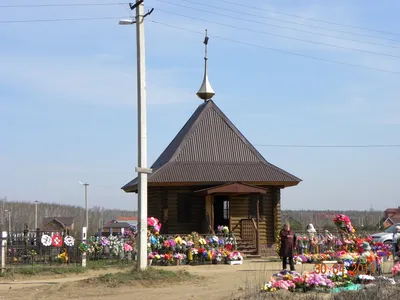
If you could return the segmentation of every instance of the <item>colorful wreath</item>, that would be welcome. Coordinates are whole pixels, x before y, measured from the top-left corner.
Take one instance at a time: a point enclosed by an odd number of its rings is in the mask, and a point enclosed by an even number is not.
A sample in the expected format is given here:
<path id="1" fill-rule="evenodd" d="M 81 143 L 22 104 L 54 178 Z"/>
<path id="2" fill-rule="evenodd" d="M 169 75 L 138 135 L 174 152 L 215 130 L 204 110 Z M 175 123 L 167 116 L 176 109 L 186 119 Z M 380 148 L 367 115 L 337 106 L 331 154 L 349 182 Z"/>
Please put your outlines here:
<path id="1" fill-rule="evenodd" d="M 65 245 L 70 247 L 73 246 L 74 246 L 74 238 L 71 236 L 66 236 L 64 239 L 64 243 Z"/>
<path id="2" fill-rule="evenodd" d="M 61 237 L 58 235 L 54 235 L 52 238 L 52 245 L 55 247 L 61 247 L 63 242 L 62 237 Z"/>
<path id="3" fill-rule="evenodd" d="M 42 235 L 41 240 L 41 244 L 42 242 L 43 246 L 51 246 L 52 242 L 52 238 L 48 235 Z"/>
<path id="4" fill-rule="evenodd" d="M 79 250 L 83 253 L 89 252 L 88 251 L 88 245 L 84 242 L 82 242 L 79 246 Z"/>

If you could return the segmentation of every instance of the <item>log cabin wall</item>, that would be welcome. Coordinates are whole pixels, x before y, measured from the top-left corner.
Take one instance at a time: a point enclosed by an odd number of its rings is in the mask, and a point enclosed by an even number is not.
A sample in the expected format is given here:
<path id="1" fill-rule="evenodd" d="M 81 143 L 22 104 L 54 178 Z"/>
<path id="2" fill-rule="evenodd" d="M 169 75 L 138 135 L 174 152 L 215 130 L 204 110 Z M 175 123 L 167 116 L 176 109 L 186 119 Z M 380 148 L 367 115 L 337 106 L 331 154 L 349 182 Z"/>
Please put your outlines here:
<path id="1" fill-rule="evenodd" d="M 274 207 L 275 225 L 275 234 L 276 236 L 276 232 L 280 230 L 281 228 L 281 189 L 277 188 L 275 190 L 274 203 Z"/>
<path id="2" fill-rule="evenodd" d="M 163 197 L 164 191 L 162 187 L 148 187 L 148 216 L 150 217 L 154 217 L 158 219 L 162 222 L 163 222 L 163 217 L 162 209 Z"/>
<path id="3" fill-rule="evenodd" d="M 206 218 L 206 196 L 202 196 L 192 193 L 200 188 L 198 187 L 169 187 L 149 187 L 148 206 L 148 215 L 158 218 L 163 224 L 162 229 L 162 233 L 188 233 L 195 231 L 202 233 L 207 233 Z M 262 205 L 259 226 L 260 232 L 261 255 L 274 255 L 275 251 L 275 232 L 281 228 L 280 222 L 281 218 L 280 187 L 264 187 L 268 189 L 267 194 L 263 195 L 260 205 Z M 240 239 L 241 231 L 240 220 L 252 217 L 250 195 L 230 195 L 230 212 L 231 222 L 230 226 L 234 231 L 235 236 Z M 186 198 L 186 201 L 190 201 L 190 209 L 188 209 L 186 218 L 183 222 L 179 217 L 178 202 L 180 197 Z M 167 208 L 167 219 L 164 218 L 164 209 Z"/>
<path id="4" fill-rule="evenodd" d="M 182 233 L 189 233 L 195 231 L 201 233 L 206 233 L 205 220 L 205 196 L 197 195 L 194 191 L 199 190 L 199 187 L 151 187 L 150 185 L 148 195 L 148 215 L 158 218 L 162 224 L 161 233 L 167 233 L 171 234 Z"/>
<path id="5" fill-rule="evenodd" d="M 260 238 L 260 244 L 262 245 L 269 244 L 273 243 L 274 239 L 274 230 L 275 226 L 274 224 L 275 216 L 275 212 L 273 209 L 273 205 L 275 193 L 273 188 L 268 188 L 267 193 L 268 194 L 263 195 L 263 200 L 264 212 L 265 212 L 261 219 L 263 224 L 265 224 L 266 229 L 265 231 L 265 235 L 261 235 Z"/>
<path id="6" fill-rule="evenodd" d="M 267 225 L 267 233 L 265 242 L 261 240 L 261 248 L 260 254 L 263 256 L 275 256 L 277 255 L 275 250 L 276 232 L 280 229 L 281 225 L 281 206 L 280 197 L 281 189 L 277 187 L 265 187 L 268 188 L 268 193 L 263 197 L 267 199 L 264 203 L 266 211 L 271 213 L 270 217 L 268 217 L 266 221 Z"/>

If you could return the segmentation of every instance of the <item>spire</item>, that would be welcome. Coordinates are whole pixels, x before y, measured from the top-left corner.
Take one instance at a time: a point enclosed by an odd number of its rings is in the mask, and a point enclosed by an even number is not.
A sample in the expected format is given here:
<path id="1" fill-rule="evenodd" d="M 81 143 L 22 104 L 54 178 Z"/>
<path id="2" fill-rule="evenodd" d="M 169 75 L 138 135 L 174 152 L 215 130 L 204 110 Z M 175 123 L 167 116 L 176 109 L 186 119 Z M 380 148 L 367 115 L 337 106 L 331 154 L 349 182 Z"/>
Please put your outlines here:
<path id="1" fill-rule="evenodd" d="M 203 43 L 205 44 L 205 58 L 204 56 L 205 63 L 204 76 L 202 84 L 198 92 L 197 91 L 197 96 L 205 101 L 207 101 L 211 99 L 215 94 L 215 93 L 211 86 L 208 78 L 207 69 L 207 63 L 208 59 L 207 54 L 207 48 L 209 37 L 208 39 L 207 32 L 207 28 L 205 31 L 205 38 Z"/>

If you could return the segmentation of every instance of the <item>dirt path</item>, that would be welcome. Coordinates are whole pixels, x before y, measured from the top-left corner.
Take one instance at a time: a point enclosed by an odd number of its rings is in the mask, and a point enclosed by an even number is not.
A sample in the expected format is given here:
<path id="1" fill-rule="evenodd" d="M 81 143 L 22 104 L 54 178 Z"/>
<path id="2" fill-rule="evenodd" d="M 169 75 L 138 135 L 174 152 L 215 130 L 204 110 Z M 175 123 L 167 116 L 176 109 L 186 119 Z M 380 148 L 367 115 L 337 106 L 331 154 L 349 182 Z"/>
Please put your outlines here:
<path id="1" fill-rule="evenodd" d="M 133 297 L 145 300 L 160 298 L 161 294 L 163 300 L 191 299 L 224 300 L 233 299 L 246 291 L 259 292 L 262 283 L 274 273 L 280 270 L 280 263 L 246 261 L 240 266 L 219 265 L 162 267 L 168 270 L 185 270 L 200 277 L 189 282 L 170 284 L 151 282 L 144 282 L 136 281 L 130 284 L 112 288 L 105 286 L 85 283 L 84 279 L 112 272 L 119 272 L 120 270 L 112 270 L 92 271 L 83 275 L 74 275 L 62 278 L 26 280 L 22 281 L 0 281 L 0 300 L 45 299 L 54 299 L 61 298 L 70 299 L 129 300 Z M 313 268 L 312 264 L 296 266 L 298 272 L 309 271 Z"/>
<path id="2" fill-rule="evenodd" d="M 266 276 L 270 276 L 278 270 L 281 265 L 276 263 L 254 262 L 246 262 L 240 266 L 218 265 L 195 266 L 159 267 L 169 270 L 186 270 L 192 274 L 200 276 L 200 278 L 189 282 L 170 284 L 163 284 L 144 282 L 135 282 L 128 286 L 121 286 L 117 288 L 113 288 L 102 286 L 93 286 L 82 280 L 107 273 L 121 271 L 119 270 L 105 270 L 92 272 L 82 275 L 71 275 L 67 277 L 59 278 L 37 279 L 20 281 L 4 280 L 0 281 L 0 300 L 43 299 L 55 299 L 61 297 L 71 299 L 98 299 L 103 300 L 112 298 L 118 300 L 132 299 L 132 295 L 143 299 L 159 298 L 161 293 L 164 300 L 189 299 L 231 299 L 231 295 L 243 292 L 244 289 L 254 285 L 254 289 L 259 289 Z"/>
<path id="3" fill-rule="evenodd" d="M 107 273 L 116 273 L 122 271 L 118 269 L 109 269 L 107 270 L 91 270 L 83 274 L 79 274 L 55 275 L 51 277 L 47 276 L 35 276 L 34 278 L 26 276 L 20 277 L 16 279 L 0 278 L 0 294 L 3 295 L 4 291 L 8 291 L 8 290 L 25 288 L 28 286 L 31 288 L 49 285 L 53 285 L 66 283 L 78 281 L 94 277 L 103 275 Z"/>

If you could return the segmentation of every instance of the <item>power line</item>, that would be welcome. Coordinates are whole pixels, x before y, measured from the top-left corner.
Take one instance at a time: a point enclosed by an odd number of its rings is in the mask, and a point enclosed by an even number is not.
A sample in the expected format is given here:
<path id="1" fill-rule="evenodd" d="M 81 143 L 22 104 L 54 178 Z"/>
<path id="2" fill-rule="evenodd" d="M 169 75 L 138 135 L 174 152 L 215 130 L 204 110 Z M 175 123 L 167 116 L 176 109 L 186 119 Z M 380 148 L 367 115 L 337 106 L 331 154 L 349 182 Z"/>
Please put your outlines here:
<path id="1" fill-rule="evenodd" d="M 301 23 L 284 20 L 281 20 L 264 16 L 257 15 L 235 10 L 220 7 L 212 5 L 189 0 L 182 0 L 189 3 L 190 3 L 217 9 L 222 10 L 228 11 L 242 15 L 246 15 L 254 17 L 266 19 L 285 23 L 297 25 L 309 27 L 336 32 L 340 33 L 344 33 L 352 35 L 363 36 L 371 38 L 378 39 L 400 43 L 400 41 L 395 39 L 385 38 L 374 36 L 346 31 L 327 28 L 314 25 L 309 25 Z M 201 11 L 208 12 L 197 8 L 171 2 L 162 0 L 154 0 L 156 1 L 176 6 L 178 6 Z"/>
<path id="2" fill-rule="evenodd" d="M 327 46 L 341 49 L 345 49 L 372 54 L 396 58 L 400 58 L 400 56 L 384 53 L 372 51 L 356 48 L 348 47 L 315 41 L 302 39 L 293 37 L 286 36 L 278 34 L 246 28 L 214 21 L 209 20 L 190 16 L 173 12 L 172 12 L 157 8 L 157 10 L 162 12 L 179 16 L 187 18 L 216 24 L 237 29 L 251 32 L 264 34 L 292 40 L 300 41 L 315 44 Z"/>
<path id="3" fill-rule="evenodd" d="M 237 20 L 241 20 L 254 23 L 271 26 L 279 28 L 286 29 L 294 31 L 307 33 L 320 36 L 361 43 L 391 48 L 398 48 L 397 46 L 381 44 L 372 42 L 364 41 L 341 37 L 320 33 L 299 29 L 292 28 L 263 22 L 258 22 L 253 20 L 249 20 L 237 17 L 213 12 L 191 7 L 165 2 L 172 5 L 176 5 L 188 8 L 222 16 L 233 18 Z M 128 5 L 128 2 L 119 2 L 115 3 L 75 3 L 53 4 L 38 4 L 16 5 L 0 5 L 0 8 L 28 8 L 55 7 L 74 7 L 97 6 L 107 6 Z M 240 6 L 247 6 L 245 7 L 261 10 L 266 10 L 264 9 L 259 9 L 255 7 L 249 7 L 246 5 L 234 4 L 233 2 L 225 1 L 219 1 Z M 380 32 L 382 31 L 370 29 L 373 31 Z M 8 21 L 2 23 L 13 23 Z M 297 17 L 306 18 L 306 17 L 297 16 Z M 342 25 L 345 26 L 350 26 L 348 25 Z M 334 23 L 339 25 L 339 23 Z"/>
<path id="4" fill-rule="evenodd" d="M 261 11 L 283 15 L 292 17 L 304 19 L 318 22 L 330 24 L 346 27 L 358 29 L 380 33 L 381 33 L 400 36 L 400 34 L 398 33 L 391 32 L 387 31 L 368 28 L 352 25 L 345 24 L 341 23 L 318 19 L 314 18 L 306 17 L 300 15 L 281 12 L 273 10 L 266 9 L 264 8 L 246 5 L 239 3 L 234 2 L 225 0 L 216 0 L 225 3 L 231 4 L 236 6 L 243 7 L 256 10 Z"/>
<path id="5" fill-rule="evenodd" d="M 278 14 L 287 16 L 309 20 L 319 22 L 341 26 L 346 27 L 381 33 L 395 35 L 400 35 L 399 33 L 397 33 L 381 30 L 371 28 L 367 28 L 363 27 L 324 20 L 314 18 L 306 17 L 299 15 L 295 14 L 291 14 L 267 9 L 260 7 L 246 5 L 239 3 L 234 2 L 225 0 L 217 0 L 217 1 L 241 7 Z M 54 7 L 73 7 L 96 6 L 109 6 L 128 5 L 130 2 L 113 2 L 109 3 L 72 3 L 50 4 L 36 4 L 4 5 L 0 5 L 0 8 L 17 8 Z"/>
<path id="6" fill-rule="evenodd" d="M 112 6 L 123 5 L 127 5 L 130 3 L 126 2 L 117 3 L 113 2 L 115 3 L 74 3 L 54 4 L 33 4 L 13 5 L 0 5 L 0 8 L 32 8 L 51 7 L 74 7 L 95 6 Z"/>
<path id="7" fill-rule="evenodd" d="M 41 19 L 21 20 L 0 20 L 0 24 L 11 23 L 28 23 L 47 22 L 51 22 L 70 21 L 83 21 L 100 20 L 119 19 L 124 18 L 122 17 L 87 17 L 85 18 L 66 18 L 46 19 Z"/>
<path id="8" fill-rule="evenodd" d="M 398 75 L 400 72 L 391 71 L 389 70 L 381 69 L 355 64 L 332 60 L 313 56 L 294 52 L 263 46 L 250 43 L 242 41 L 232 39 L 221 36 L 212 36 L 215 38 L 241 44 L 258 48 L 277 52 L 305 58 L 337 64 L 376 71 Z M 87 17 L 85 18 L 68 18 L 46 19 L 20 20 L 8 20 L 0 21 L 0 24 L 9 23 L 26 23 L 49 22 L 72 21 L 104 20 L 113 19 L 120 19 L 123 17 Z M 205 33 L 198 31 L 192 30 L 178 26 L 156 21 L 151 20 L 151 22 L 165 26 L 186 31 L 194 33 L 203 35 Z"/>
<path id="9" fill-rule="evenodd" d="M 297 29 L 289 27 L 272 24 L 271 23 L 261 22 L 254 20 L 250 20 L 224 14 L 217 13 L 205 10 L 201 10 L 201 11 L 216 15 L 217 15 L 230 18 L 237 20 L 253 23 L 263 25 L 279 28 L 291 30 L 297 32 L 302 32 L 315 35 L 332 38 L 340 40 L 348 41 L 365 44 L 383 47 L 397 49 L 398 47 L 397 46 L 380 44 L 378 43 L 363 41 L 347 38 L 321 33 L 305 30 L 301 29 Z M 162 10 L 160 9 L 158 8 L 158 10 Z"/>
<path id="10" fill-rule="evenodd" d="M 369 144 L 363 145 L 303 145 L 297 144 L 299 145 L 281 144 L 256 144 L 253 146 L 264 147 L 269 147 L 290 148 L 396 148 L 400 147 L 400 144 L 383 144 L 367 145 Z"/>
<path id="11" fill-rule="evenodd" d="M 353 67 L 365 69 L 398 75 L 400 72 L 397 72 L 381 69 L 369 67 L 355 64 L 342 62 L 323 58 L 308 55 L 289 51 L 258 45 L 221 36 L 212 35 L 213 38 L 215 38 L 240 44 L 254 47 L 266 50 L 268 50 L 295 56 L 307 58 L 315 60 L 327 62 L 336 64 L 345 65 Z M 177 29 L 194 33 L 204 35 L 204 32 L 189 29 L 182 27 L 161 22 L 150 20 L 150 22 L 161 25 Z"/>
<path id="12" fill-rule="evenodd" d="M 342 40 L 349 41 L 366 44 L 378 46 L 392 48 L 399 48 L 396 46 L 392 45 L 388 45 L 377 43 L 365 41 L 357 40 L 349 38 L 340 37 L 322 33 L 299 29 L 283 26 L 270 23 L 262 22 L 254 20 L 251 20 L 220 13 L 210 11 L 197 8 L 195 8 L 187 6 L 182 7 L 187 8 L 212 14 L 230 18 L 247 22 L 263 25 L 265 25 L 278 28 L 290 30 L 297 32 L 302 32 L 315 35 L 320 36 L 338 39 Z"/>

